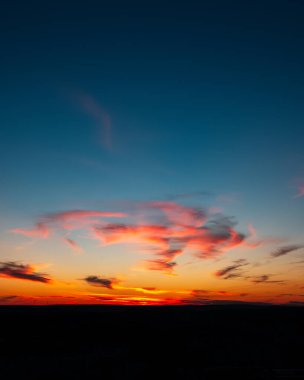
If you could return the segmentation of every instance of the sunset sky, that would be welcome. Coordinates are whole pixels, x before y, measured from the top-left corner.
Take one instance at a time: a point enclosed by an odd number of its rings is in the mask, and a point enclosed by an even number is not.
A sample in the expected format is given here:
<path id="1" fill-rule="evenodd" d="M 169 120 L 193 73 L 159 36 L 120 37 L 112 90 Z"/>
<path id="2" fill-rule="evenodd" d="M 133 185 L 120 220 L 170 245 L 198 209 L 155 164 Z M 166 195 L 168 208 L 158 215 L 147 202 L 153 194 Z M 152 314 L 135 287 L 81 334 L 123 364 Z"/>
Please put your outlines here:
<path id="1" fill-rule="evenodd" d="M 83 2 L 6 1 L 1 8 L 0 33 L 1 50 L 0 91 L 0 304 L 180 304 L 214 304 L 235 302 L 304 303 L 304 48 L 304 3 L 294 0 L 220 1 L 89 1 Z"/>

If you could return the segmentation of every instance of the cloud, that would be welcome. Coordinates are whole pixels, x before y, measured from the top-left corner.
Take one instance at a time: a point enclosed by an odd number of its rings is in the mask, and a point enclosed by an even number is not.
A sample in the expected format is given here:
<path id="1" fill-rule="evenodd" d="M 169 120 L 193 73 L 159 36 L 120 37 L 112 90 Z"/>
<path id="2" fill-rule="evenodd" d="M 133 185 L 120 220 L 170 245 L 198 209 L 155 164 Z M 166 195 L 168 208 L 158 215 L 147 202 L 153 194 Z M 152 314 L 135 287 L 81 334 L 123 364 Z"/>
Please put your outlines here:
<path id="1" fill-rule="evenodd" d="M 300 184 L 302 185 L 299 185 L 298 190 L 298 192 L 296 196 L 295 197 L 297 198 L 304 197 L 304 184 Z"/>
<path id="2" fill-rule="evenodd" d="M 119 285 L 116 285 L 115 288 L 117 290 L 123 290 L 132 291 L 149 294 L 158 294 L 169 293 L 173 291 L 158 289 L 155 287 L 127 287 Z M 180 293 L 182 291 L 177 291 L 177 293 Z"/>
<path id="3" fill-rule="evenodd" d="M 48 238 L 50 235 L 52 230 L 56 229 L 71 230 L 86 229 L 93 224 L 97 223 L 102 218 L 121 218 L 126 216 L 126 213 L 116 212 L 109 212 L 94 210 L 69 210 L 69 211 L 50 213 L 41 216 L 38 220 L 35 227 L 32 229 L 26 229 L 16 228 L 11 230 L 11 232 L 34 238 Z"/>
<path id="4" fill-rule="evenodd" d="M 234 261 L 234 264 L 226 267 L 222 269 L 215 272 L 215 274 L 217 277 L 221 277 L 225 279 L 229 279 L 238 277 L 242 277 L 242 274 L 237 270 L 240 268 L 244 266 L 248 265 L 247 261 L 243 259 L 238 260 Z"/>
<path id="5" fill-rule="evenodd" d="M 30 265 L 19 264 L 15 262 L 2 262 L 0 265 L 0 277 L 18 279 L 44 283 L 49 285 L 52 281 L 47 274 L 36 272 L 34 268 Z"/>
<path id="6" fill-rule="evenodd" d="M 85 94 L 81 93 L 78 97 L 79 102 L 83 110 L 90 116 L 94 119 L 101 133 L 101 142 L 104 148 L 112 152 L 113 146 L 113 130 L 112 121 L 110 116 L 104 109 L 92 96 Z"/>
<path id="7" fill-rule="evenodd" d="M 209 299 L 209 297 L 213 297 L 216 295 L 221 296 L 225 296 L 225 297 L 233 295 L 233 293 L 223 290 L 211 290 L 199 289 L 195 289 L 190 292 L 190 295 L 195 298 L 199 299 L 203 298 L 204 299 Z"/>
<path id="8" fill-rule="evenodd" d="M 299 249 L 304 247 L 303 245 L 290 245 L 288 246 L 284 246 L 279 248 L 275 251 L 271 253 L 271 256 L 274 257 L 279 257 L 287 254 L 291 252 Z"/>
<path id="9" fill-rule="evenodd" d="M 64 238 L 64 242 L 71 248 L 76 252 L 79 253 L 83 252 L 83 249 L 72 239 L 68 238 Z"/>
<path id="10" fill-rule="evenodd" d="M 108 295 L 102 294 L 104 295 L 90 295 L 89 297 L 94 300 L 103 304 L 107 304 L 130 305 L 174 305 L 182 303 L 179 299 L 169 298 L 162 298 L 142 296 L 119 295 L 119 296 L 115 295 L 115 296 Z"/>
<path id="11" fill-rule="evenodd" d="M 117 284 L 119 281 L 116 279 L 112 279 L 102 278 L 97 276 L 91 275 L 92 276 L 88 276 L 82 280 L 86 281 L 89 284 L 94 286 L 103 287 L 110 289 L 113 289 L 113 285 Z"/>
<path id="12" fill-rule="evenodd" d="M 145 266 L 148 270 L 161 271 L 165 272 L 170 273 L 174 270 L 173 269 L 177 264 L 176 262 L 172 262 L 160 259 L 158 260 L 148 260 L 144 263 L 146 264 Z"/>
<path id="13" fill-rule="evenodd" d="M 154 201 L 150 202 L 142 203 L 138 205 L 140 212 L 147 211 L 144 215 L 148 220 L 149 216 L 153 220 L 153 224 L 149 224 L 145 221 L 140 224 L 112 223 L 107 225 L 93 226 L 93 235 L 104 244 L 108 244 L 130 242 L 148 244 L 156 247 L 155 254 L 163 257 L 161 259 L 151 260 L 147 260 L 147 268 L 153 270 L 162 270 L 166 271 L 171 270 L 175 263 L 171 262 L 175 256 L 183 254 L 186 250 L 192 251 L 194 255 L 202 259 L 215 257 L 226 251 L 244 243 L 246 235 L 235 231 L 236 220 L 222 215 L 208 215 L 208 213 L 200 208 L 188 207 L 171 202 Z"/>
<path id="14" fill-rule="evenodd" d="M 251 278 L 253 283 L 257 284 L 264 283 L 283 283 L 286 281 L 282 280 L 270 280 L 270 277 L 273 275 L 259 275 L 261 276 L 249 277 Z"/>
<path id="15" fill-rule="evenodd" d="M 38 219 L 36 229 L 31 230 L 15 229 L 16 232 L 31 236 L 41 236 L 43 231 L 48 231 L 48 236 L 50 231 L 59 232 L 64 232 L 64 240 L 71 248 L 79 250 L 77 243 L 66 235 L 69 231 L 85 230 L 89 232 L 89 236 L 105 245 L 123 243 L 140 244 L 143 252 L 153 254 L 154 258 L 146 260 L 144 267 L 150 270 L 158 270 L 168 273 L 177 265 L 176 258 L 186 252 L 200 259 L 207 259 L 216 257 L 240 245 L 253 246 L 244 241 L 249 236 L 236 230 L 237 221 L 233 218 L 198 207 L 192 207 L 174 202 L 157 200 L 148 202 L 131 202 L 128 213 L 122 212 L 109 212 L 94 210 L 72 210 L 61 212 L 45 214 Z M 109 218 L 120 218 L 120 223 L 107 220 Z"/>
<path id="16" fill-rule="evenodd" d="M 43 223 L 39 222 L 36 225 L 36 227 L 32 229 L 22 229 L 20 228 L 12 229 L 11 232 L 22 235 L 35 238 L 46 238 L 49 236 L 50 232 L 49 228 Z"/>
<path id="17" fill-rule="evenodd" d="M 15 295 L 10 295 L 8 296 L 0 296 L 0 304 L 3 303 L 5 303 L 10 302 L 10 301 L 15 299 L 19 297 Z"/>
<path id="18" fill-rule="evenodd" d="M 182 199 L 190 199 L 205 196 L 210 196 L 214 195 L 210 192 L 206 191 L 198 191 L 194 192 L 184 193 L 175 194 L 171 194 L 167 196 L 167 199 L 171 200 L 169 201 L 174 201 Z"/>
<path id="19" fill-rule="evenodd" d="M 169 234 L 169 230 L 166 226 L 158 225 L 137 225 L 112 223 L 107 225 L 95 226 L 92 230 L 95 237 L 103 242 L 103 243 L 108 244 L 127 242 L 150 243 L 158 246 L 165 249 L 168 247 L 168 242 L 167 235 Z"/>
<path id="20" fill-rule="evenodd" d="M 147 202 L 142 204 L 142 207 L 152 210 L 159 210 L 164 213 L 168 220 L 169 221 L 181 225 L 199 227 L 203 225 L 207 220 L 207 216 L 205 211 L 199 208 L 188 207 L 178 204 L 174 202 L 158 201 Z"/>
<path id="21" fill-rule="evenodd" d="M 271 305 L 271 303 L 261 302 L 256 302 L 244 301 L 235 299 L 231 300 L 211 299 L 193 299 L 189 298 L 191 299 L 185 299 L 181 300 L 181 303 L 188 305 L 209 306 L 223 306 L 230 307 L 228 306 L 243 307 L 241 306 L 248 307 L 254 307 Z"/>

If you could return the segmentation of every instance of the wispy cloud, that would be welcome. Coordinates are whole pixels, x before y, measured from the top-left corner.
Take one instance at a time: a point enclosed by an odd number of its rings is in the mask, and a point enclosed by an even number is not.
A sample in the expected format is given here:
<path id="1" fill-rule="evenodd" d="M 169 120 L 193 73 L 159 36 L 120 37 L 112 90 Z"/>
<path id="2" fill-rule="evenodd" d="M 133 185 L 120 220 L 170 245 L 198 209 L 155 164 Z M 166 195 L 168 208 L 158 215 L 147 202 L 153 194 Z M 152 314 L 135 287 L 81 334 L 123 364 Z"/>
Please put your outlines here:
<path id="1" fill-rule="evenodd" d="M 282 280 L 272 280 L 270 279 L 272 275 L 261 275 L 259 276 L 251 277 L 252 280 L 251 281 L 256 284 L 265 283 L 283 283 L 286 281 Z"/>
<path id="2" fill-rule="evenodd" d="M 300 184 L 298 187 L 298 191 L 295 197 L 296 198 L 304 197 L 304 184 Z"/>
<path id="3" fill-rule="evenodd" d="M 177 264 L 176 262 L 172 262 L 160 259 L 156 259 L 158 260 L 148 260 L 145 262 L 145 266 L 148 270 L 161 271 L 168 273 L 172 273 L 173 269 Z"/>
<path id="4" fill-rule="evenodd" d="M 295 245 L 290 245 L 281 247 L 276 250 L 273 252 L 271 254 L 272 257 L 278 257 L 282 256 L 299 249 L 304 247 L 303 245 L 299 245 L 293 244 Z"/>
<path id="5" fill-rule="evenodd" d="M 0 296 L 0 304 L 2 304 L 5 303 L 3 304 L 9 303 L 9 302 L 18 298 L 16 295 L 10 295 L 6 296 Z"/>
<path id="6" fill-rule="evenodd" d="M 204 191 L 195 191 L 197 192 L 192 192 L 175 194 L 171 194 L 167 196 L 167 199 L 170 201 L 176 201 L 184 199 L 191 199 L 201 197 L 205 197 L 205 196 L 209 197 L 213 195 L 213 193 L 212 192 Z"/>
<path id="7" fill-rule="evenodd" d="M 79 103 L 84 111 L 94 120 L 101 133 L 101 143 L 106 150 L 112 151 L 113 147 L 113 130 L 112 121 L 110 116 L 105 110 L 98 102 L 98 101 L 91 96 L 87 94 L 82 93 L 77 96 Z"/>
<path id="8" fill-rule="evenodd" d="M 104 304 L 132 305 L 174 305 L 182 303 L 179 299 L 173 298 L 163 298 L 141 295 L 143 296 L 118 295 L 113 296 L 106 294 L 101 295 L 90 295 L 91 299 L 99 303 Z"/>
<path id="9" fill-rule="evenodd" d="M 200 289 L 196 289 L 191 291 L 190 295 L 197 298 L 202 298 L 218 296 L 225 296 L 225 297 L 234 295 L 234 294 L 228 291 L 224 290 L 210 290 Z"/>
<path id="10" fill-rule="evenodd" d="M 82 253 L 83 251 L 83 249 L 75 242 L 76 241 L 70 238 L 64 238 L 64 242 L 73 250 L 77 253 Z"/>
<path id="11" fill-rule="evenodd" d="M 33 238 L 41 238 L 45 239 L 51 236 L 53 231 L 65 231 L 65 235 L 66 235 L 66 231 L 88 229 L 93 225 L 101 222 L 102 218 L 121 218 L 126 216 L 126 213 L 114 212 L 110 212 L 95 210 L 68 210 L 68 211 L 49 213 L 39 217 L 35 227 L 31 229 L 17 228 L 9 230 L 11 232 Z M 82 252 L 82 249 L 75 240 L 65 236 L 63 240 L 70 247 L 75 251 L 79 253 Z"/>
<path id="12" fill-rule="evenodd" d="M 46 238 L 49 236 L 50 232 L 48 226 L 41 222 L 40 223 L 39 221 L 33 229 L 24 229 L 20 228 L 12 229 L 11 232 L 29 237 L 38 238 Z"/>
<path id="13" fill-rule="evenodd" d="M 0 277 L 10 278 L 44 283 L 49 285 L 52 281 L 47 274 L 43 273 L 36 272 L 34 267 L 30 265 L 26 264 L 26 265 L 13 262 L 2 262 L 0 265 Z"/>
<path id="14" fill-rule="evenodd" d="M 238 260 L 234 261 L 234 264 L 221 269 L 214 273 L 217 277 L 221 277 L 225 279 L 229 279 L 233 278 L 242 277 L 242 273 L 239 270 L 239 268 L 243 267 L 247 265 L 248 265 L 247 261 L 243 259 Z"/>

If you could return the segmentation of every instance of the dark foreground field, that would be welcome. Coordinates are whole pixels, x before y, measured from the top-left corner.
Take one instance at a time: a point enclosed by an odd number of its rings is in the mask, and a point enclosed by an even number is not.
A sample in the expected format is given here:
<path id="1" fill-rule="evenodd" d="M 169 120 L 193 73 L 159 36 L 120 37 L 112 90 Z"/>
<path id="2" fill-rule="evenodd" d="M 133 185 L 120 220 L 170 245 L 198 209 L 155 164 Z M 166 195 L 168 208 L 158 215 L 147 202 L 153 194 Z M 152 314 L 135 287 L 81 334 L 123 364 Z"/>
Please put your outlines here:
<path id="1" fill-rule="evenodd" d="M 0 310 L 1 333 L 0 337 L 1 379 L 11 379 L 16 376 L 20 379 L 54 379 L 58 378 L 75 379 L 203 379 L 304 379 L 304 308 L 287 307 L 136 307 L 82 306 L 10 307 L 2 306 Z"/>

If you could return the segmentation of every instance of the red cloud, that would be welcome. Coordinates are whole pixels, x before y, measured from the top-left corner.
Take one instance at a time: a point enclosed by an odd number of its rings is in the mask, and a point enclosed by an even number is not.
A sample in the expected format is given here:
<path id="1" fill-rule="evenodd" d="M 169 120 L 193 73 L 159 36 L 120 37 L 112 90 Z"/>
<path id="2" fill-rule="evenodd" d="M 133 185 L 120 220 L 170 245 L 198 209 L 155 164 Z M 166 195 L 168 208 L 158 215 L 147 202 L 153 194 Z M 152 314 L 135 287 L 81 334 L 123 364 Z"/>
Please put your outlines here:
<path id="1" fill-rule="evenodd" d="M 232 218 L 226 217 L 220 214 L 214 214 L 200 208 L 190 207 L 173 202 L 154 201 L 133 203 L 131 211 L 127 214 L 120 212 L 107 212 L 92 210 L 74 210 L 44 215 L 39 219 L 36 230 L 22 230 L 18 229 L 13 231 L 30 236 L 39 236 L 44 231 L 52 229 L 57 230 L 74 230 L 85 229 L 90 231 L 92 237 L 100 241 L 104 244 L 127 243 L 143 244 L 151 248 L 151 253 L 158 257 L 146 261 L 146 268 L 153 270 L 160 270 L 166 272 L 171 272 L 176 264 L 175 258 L 187 251 L 202 259 L 214 257 L 244 243 L 246 236 L 235 229 L 236 221 Z M 74 249 L 79 249 L 77 243 L 66 237 L 64 241 Z M 106 222 L 103 218 L 126 218 L 120 223 Z"/>
<path id="2" fill-rule="evenodd" d="M 213 257 L 244 243 L 246 236 L 236 231 L 234 227 L 236 223 L 233 219 L 219 215 L 213 215 L 209 216 L 204 210 L 188 207 L 171 202 L 166 202 L 156 201 L 139 204 L 140 210 L 145 210 L 153 214 L 154 219 L 160 214 L 164 215 L 165 219 L 160 215 L 160 223 L 151 225 L 147 224 L 136 225 L 118 224 L 112 224 L 94 227 L 95 236 L 107 244 L 119 242 L 134 241 L 138 243 L 148 243 L 157 247 L 156 254 L 162 256 L 160 259 L 146 261 L 146 267 L 151 270 L 161 270 L 166 272 L 171 271 L 176 264 L 173 260 L 176 256 L 182 254 L 187 249 L 192 251 L 197 257 L 204 258 Z"/>
<path id="3" fill-rule="evenodd" d="M 169 230 L 166 226 L 158 225 L 137 225 L 115 224 L 108 224 L 104 226 L 99 226 L 93 227 L 93 232 L 96 238 L 100 239 L 103 243 L 108 244 L 124 242 L 128 241 L 130 242 L 134 241 L 135 242 L 150 243 L 156 245 L 165 249 L 168 247 L 167 236 L 169 234 Z"/>

